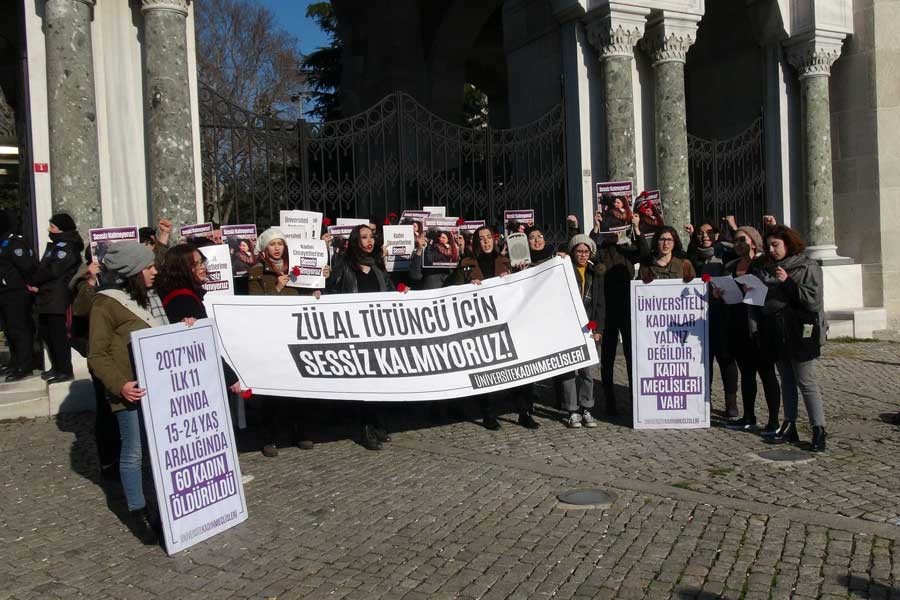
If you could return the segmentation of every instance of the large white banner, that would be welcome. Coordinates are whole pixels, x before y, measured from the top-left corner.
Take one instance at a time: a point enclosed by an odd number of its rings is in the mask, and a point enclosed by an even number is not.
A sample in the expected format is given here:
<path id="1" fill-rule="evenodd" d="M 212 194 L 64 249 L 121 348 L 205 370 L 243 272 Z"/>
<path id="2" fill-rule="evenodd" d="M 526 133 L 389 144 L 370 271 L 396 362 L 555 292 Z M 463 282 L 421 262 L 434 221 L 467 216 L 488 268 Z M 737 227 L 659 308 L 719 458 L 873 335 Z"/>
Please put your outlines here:
<path id="1" fill-rule="evenodd" d="M 204 319 L 190 327 L 180 324 L 142 330 L 130 334 L 139 384 L 147 393 L 141 401 L 141 405 L 167 553 L 174 554 L 247 520 L 247 509 L 219 354 L 216 347 L 212 320 Z"/>
<path id="2" fill-rule="evenodd" d="M 595 343 L 591 340 L 584 309 L 569 259 L 557 258 L 513 275 L 485 280 L 482 285 L 464 285 L 435 290 L 322 296 L 318 301 L 311 297 L 250 296 L 242 297 L 206 297 L 207 313 L 214 318 L 225 359 L 234 367 L 244 386 L 259 394 L 337 400 L 400 401 L 441 400 L 512 388 L 598 363 Z"/>
<path id="3" fill-rule="evenodd" d="M 633 407 L 634 425 L 635 429 L 701 428 L 710 426 L 708 319 L 707 285 L 698 279 L 689 284 L 679 280 L 658 280 L 648 284 L 634 280 L 631 286 L 632 350 L 634 375 L 633 390 Z"/>

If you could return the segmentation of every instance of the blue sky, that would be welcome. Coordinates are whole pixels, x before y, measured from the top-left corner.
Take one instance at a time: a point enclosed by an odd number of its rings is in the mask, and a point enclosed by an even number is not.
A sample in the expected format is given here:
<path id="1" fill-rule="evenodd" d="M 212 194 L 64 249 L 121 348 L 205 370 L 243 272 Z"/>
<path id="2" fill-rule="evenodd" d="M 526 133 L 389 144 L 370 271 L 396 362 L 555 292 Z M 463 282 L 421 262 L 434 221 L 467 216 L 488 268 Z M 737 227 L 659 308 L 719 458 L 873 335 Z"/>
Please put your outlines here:
<path id="1" fill-rule="evenodd" d="M 283 29 L 293 34 L 299 41 L 301 51 L 306 54 L 327 43 L 327 40 L 314 21 L 305 17 L 307 7 L 314 0 L 254 0 L 258 4 L 268 7 L 275 15 L 276 20 Z"/>

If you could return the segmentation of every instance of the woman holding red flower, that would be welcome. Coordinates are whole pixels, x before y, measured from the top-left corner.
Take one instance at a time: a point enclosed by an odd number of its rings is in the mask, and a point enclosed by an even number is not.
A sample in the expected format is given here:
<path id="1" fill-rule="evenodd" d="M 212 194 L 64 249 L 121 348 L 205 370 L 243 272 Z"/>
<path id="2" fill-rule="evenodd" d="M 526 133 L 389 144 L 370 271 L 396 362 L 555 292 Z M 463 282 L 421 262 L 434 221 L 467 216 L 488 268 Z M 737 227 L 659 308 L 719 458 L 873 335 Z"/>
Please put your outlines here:
<path id="1" fill-rule="evenodd" d="M 314 296 L 317 300 L 321 295 L 321 290 L 293 287 L 287 285 L 299 276 L 299 267 L 290 268 L 285 236 L 279 229 L 271 228 L 264 231 L 257 239 L 256 252 L 259 260 L 249 272 L 249 295 Z M 257 396 L 256 401 L 260 407 L 263 432 L 262 454 L 267 457 L 274 457 L 278 455 L 277 441 L 279 434 L 279 413 L 287 411 L 288 406 L 280 407 L 278 397 Z M 295 419 L 292 429 L 292 437 L 295 444 L 302 449 L 311 449 L 315 446 L 304 432 L 303 423 L 306 419 L 302 416 Z M 291 401 L 292 409 L 303 408 L 303 403 Z M 326 278 L 330 276 L 330 268 L 326 266 L 324 272 Z"/>
<path id="2" fill-rule="evenodd" d="M 605 268 L 601 262 L 594 263 L 590 260 L 596 253 L 596 244 L 588 235 L 578 234 L 571 238 L 568 245 L 568 250 L 582 299 L 589 321 L 586 328 L 595 344 L 600 345 L 605 318 L 605 299 L 604 280 Z M 583 368 L 560 377 L 562 392 L 562 406 L 569 414 L 566 425 L 571 428 L 592 428 L 598 426 L 591 412 L 594 405 L 594 381 L 600 379 L 597 366 Z"/>

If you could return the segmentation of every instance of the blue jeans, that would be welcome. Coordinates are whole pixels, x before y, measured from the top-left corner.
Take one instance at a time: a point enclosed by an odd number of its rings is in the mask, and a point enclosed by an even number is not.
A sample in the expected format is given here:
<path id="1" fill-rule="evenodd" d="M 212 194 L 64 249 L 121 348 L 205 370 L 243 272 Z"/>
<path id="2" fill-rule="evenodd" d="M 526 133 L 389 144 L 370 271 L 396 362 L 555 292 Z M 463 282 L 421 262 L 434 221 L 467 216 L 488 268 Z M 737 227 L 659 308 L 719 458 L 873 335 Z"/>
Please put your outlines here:
<path id="1" fill-rule="evenodd" d="M 141 422 L 139 410 L 121 410 L 116 413 L 120 431 L 121 445 L 119 462 L 120 476 L 128 508 L 131 511 L 142 509 L 146 506 L 142 485 L 142 447 Z"/>

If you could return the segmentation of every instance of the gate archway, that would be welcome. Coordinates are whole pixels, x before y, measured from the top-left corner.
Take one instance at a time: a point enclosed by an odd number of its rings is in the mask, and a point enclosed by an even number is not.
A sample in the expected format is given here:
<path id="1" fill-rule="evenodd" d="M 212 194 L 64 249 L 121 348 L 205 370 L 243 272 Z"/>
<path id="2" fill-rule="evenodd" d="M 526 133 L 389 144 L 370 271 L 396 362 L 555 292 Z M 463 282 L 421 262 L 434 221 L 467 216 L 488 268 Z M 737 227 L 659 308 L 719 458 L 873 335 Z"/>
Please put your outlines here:
<path id="1" fill-rule="evenodd" d="M 707 140 L 688 134 L 690 195 L 692 220 L 697 225 L 707 219 L 718 225 L 726 215 L 734 215 L 738 223 L 761 227 L 762 217 L 766 210 L 765 152 L 763 117 L 759 117 L 745 130 L 732 138 Z"/>
<path id="2" fill-rule="evenodd" d="M 395 92 L 360 114 L 336 121 L 318 123 L 281 121 L 237 107 L 208 87 L 200 86 L 200 112 L 204 210 L 205 218 L 225 223 L 253 222 L 264 228 L 278 223 L 278 210 L 299 209 L 319 211 L 332 218 L 381 216 L 427 205 L 447 207 L 447 214 L 501 225 L 504 210 L 533 208 L 551 240 L 565 240 L 566 193 L 565 126 L 562 104 L 532 123 L 514 129 L 470 128 L 440 119 L 407 93 Z"/>

